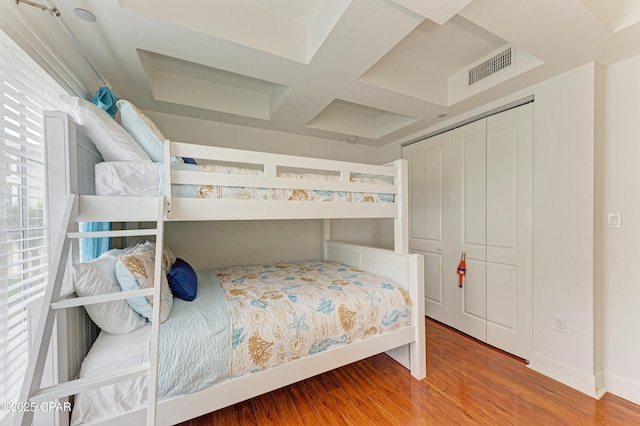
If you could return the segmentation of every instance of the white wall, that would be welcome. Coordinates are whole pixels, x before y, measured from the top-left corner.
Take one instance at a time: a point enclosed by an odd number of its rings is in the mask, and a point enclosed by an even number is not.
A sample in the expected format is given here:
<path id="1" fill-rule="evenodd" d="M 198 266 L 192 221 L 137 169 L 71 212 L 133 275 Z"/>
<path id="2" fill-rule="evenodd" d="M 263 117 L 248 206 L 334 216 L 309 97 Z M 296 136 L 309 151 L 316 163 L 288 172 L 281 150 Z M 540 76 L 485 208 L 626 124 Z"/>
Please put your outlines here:
<path id="1" fill-rule="evenodd" d="M 145 111 L 167 138 L 177 141 L 207 145 L 310 157 L 375 164 L 379 164 L 377 160 L 377 148 L 358 144 L 350 144 L 346 142 L 247 127 L 231 124 L 150 111 Z"/>
<path id="2" fill-rule="evenodd" d="M 271 263 L 301 260 L 321 259 L 322 225 L 320 220 L 275 220 L 273 221 L 232 221 L 210 222 L 171 222 L 166 224 L 166 243 L 177 256 L 186 259 L 195 269 L 210 269 L 227 266 Z"/>
<path id="3" fill-rule="evenodd" d="M 605 145 L 603 160 L 603 205 L 605 217 L 602 223 L 603 231 L 603 327 L 605 383 L 607 390 L 640 404 L 640 279 L 636 270 L 639 262 L 640 218 L 640 56 L 606 68 L 604 77 L 605 93 L 604 99 Z M 612 229 L 605 226 L 607 212 L 618 212 L 622 214 L 622 228 Z"/>
<path id="4" fill-rule="evenodd" d="M 534 319 L 533 350 L 530 366 L 588 394 L 597 397 L 600 391 L 600 366 L 596 365 L 598 347 L 594 344 L 599 324 L 595 324 L 594 295 L 597 283 L 594 277 L 594 217 L 595 193 L 594 182 L 596 134 L 598 123 L 595 116 L 596 107 L 597 67 L 591 64 L 547 81 L 535 87 L 534 210 Z M 567 318 L 567 334 L 554 331 L 554 319 L 556 315 Z"/>
<path id="5" fill-rule="evenodd" d="M 331 221 L 331 239 L 337 241 L 360 245 L 377 247 L 392 250 L 394 249 L 394 223 L 393 219 L 339 219 Z"/>

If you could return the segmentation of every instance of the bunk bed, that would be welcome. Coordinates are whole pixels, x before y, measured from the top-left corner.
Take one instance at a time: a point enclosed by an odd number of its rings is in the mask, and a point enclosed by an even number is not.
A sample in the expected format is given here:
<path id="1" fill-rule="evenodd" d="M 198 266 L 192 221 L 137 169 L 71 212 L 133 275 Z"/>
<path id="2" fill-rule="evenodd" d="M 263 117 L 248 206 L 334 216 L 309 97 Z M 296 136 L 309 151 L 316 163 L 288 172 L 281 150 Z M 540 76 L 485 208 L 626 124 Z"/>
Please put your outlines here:
<path id="1" fill-rule="evenodd" d="M 168 367 L 158 360 L 164 326 L 160 324 L 160 303 L 154 304 L 150 323 L 122 336 L 102 333 L 94 344 L 95 335 L 76 332 L 88 326 L 77 321 L 57 321 L 66 327 L 56 332 L 65 339 L 56 345 L 58 360 L 75 360 L 73 365 L 58 366 L 58 380 L 72 383 L 65 393 L 52 390 L 48 395 L 56 398 L 77 393 L 76 404 L 91 412 L 90 394 L 97 392 L 98 398 L 108 398 L 137 386 L 139 402 L 144 402 L 146 390 L 151 402 L 161 395 L 156 405 L 129 405 L 126 412 L 99 417 L 94 424 L 146 424 L 175 424 L 370 356 L 385 352 L 409 369 L 413 378 L 422 379 L 426 373 L 423 292 L 423 261 L 421 255 L 408 254 L 407 205 L 407 173 L 404 159 L 382 166 L 256 152 L 168 141 L 164 142 L 163 161 L 121 164 L 103 162 L 89 139 L 66 113 L 52 112 L 45 116 L 45 131 L 49 146 L 63 144 L 63 149 L 49 153 L 65 164 L 63 188 L 54 188 L 58 194 L 63 190 L 69 193 L 66 211 L 54 206 L 50 212 L 51 227 L 64 230 L 59 238 L 53 238 L 57 248 L 54 262 L 67 266 L 77 262 L 77 244 L 66 241 L 72 237 L 87 237 L 72 223 L 105 221 L 118 222 L 156 221 L 155 259 L 173 257 L 163 251 L 164 223 L 168 221 L 257 220 L 282 219 L 323 219 L 322 258 L 295 264 L 286 263 L 197 272 L 200 303 L 217 303 L 236 313 L 228 323 L 248 314 L 238 310 L 259 300 L 259 296 L 268 293 L 294 303 L 303 301 L 299 292 L 284 293 L 283 287 L 296 288 L 325 277 L 334 294 L 350 288 L 369 298 L 348 302 L 360 306 L 378 302 L 394 320 L 382 320 L 387 326 L 348 325 L 360 329 L 359 334 L 344 333 L 336 339 L 317 340 L 307 356 L 269 354 L 253 364 L 244 361 L 197 389 L 177 393 L 175 384 L 163 385 L 163 371 Z M 394 251 L 330 241 L 330 220 L 339 218 L 392 218 L 394 222 Z M 148 364 L 148 377 L 133 367 L 125 365 L 125 374 L 102 381 L 107 387 L 99 388 L 89 372 L 120 352 L 129 347 L 131 359 Z M 158 176 L 132 192 L 122 189 L 122 185 L 100 185 L 118 175 L 123 167 L 143 177 Z M 315 311 L 337 308 L 334 298 L 306 291 L 304 304 L 314 304 Z M 264 285 L 267 291 L 245 300 L 234 297 L 213 300 L 215 291 L 233 296 Z M 83 305 L 71 288 L 61 292 L 58 304 L 65 307 Z M 341 305 L 341 318 L 360 316 L 379 321 L 382 314 L 372 308 L 363 315 Z M 154 287 L 143 294 L 161 300 L 161 262 L 156 262 Z M 292 323 L 280 324 L 280 328 L 293 328 L 294 335 L 309 325 L 298 313 Z M 47 332 L 46 319 L 41 319 L 38 338 L 46 341 L 56 330 Z M 59 270 L 52 279 L 61 287 L 71 278 Z M 175 306 L 180 315 L 189 315 L 192 306 L 178 301 Z M 194 158 L 200 164 L 219 164 L 215 166 L 190 166 L 175 159 Z M 273 276 L 296 281 L 294 287 L 274 283 Z M 132 229 L 112 232 L 120 236 L 142 236 Z M 104 302 L 118 296 L 104 295 L 86 303 Z M 193 320 L 168 317 L 166 324 L 182 321 L 183 326 Z M 32 386 L 22 394 L 25 399 L 39 392 Z M 181 347 L 181 351 L 207 352 L 206 348 Z M 44 366 L 35 366 L 27 373 L 38 376 Z M 389 296 L 397 305 L 381 296 L 389 289 L 396 291 Z M 234 339 L 239 327 L 226 326 Z M 245 280 L 241 291 L 231 283 Z M 77 378 L 83 360 L 85 377 Z M 90 342 L 73 342 L 75 335 Z M 363 294 L 362 287 L 369 281 L 373 282 Z M 86 350 L 76 351 L 93 344 L 87 356 Z M 90 195 L 97 186 L 101 195 Z M 149 329 L 157 327 L 160 337 Z"/>

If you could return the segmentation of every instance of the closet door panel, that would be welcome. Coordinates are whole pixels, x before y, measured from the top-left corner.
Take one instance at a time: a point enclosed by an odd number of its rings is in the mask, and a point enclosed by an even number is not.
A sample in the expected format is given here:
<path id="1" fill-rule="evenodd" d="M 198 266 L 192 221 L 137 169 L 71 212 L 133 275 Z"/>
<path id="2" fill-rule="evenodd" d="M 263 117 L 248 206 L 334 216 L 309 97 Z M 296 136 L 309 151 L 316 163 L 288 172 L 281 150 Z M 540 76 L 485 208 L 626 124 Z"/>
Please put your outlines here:
<path id="1" fill-rule="evenodd" d="M 427 206 L 426 195 L 425 162 L 426 162 L 424 149 L 409 154 L 407 158 L 409 165 L 409 178 L 411 183 L 409 191 L 410 203 L 410 215 L 411 219 L 410 230 L 410 238 L 418 240 L 425 239 L 427 235 L 426 228 L 426 204 Z"/>
<path id="2" fill-rule="evenodd" d="M 466 263 L 467 265 L 467 272 L 464 282 L 463 287 L 457 289 L 460 299 L 459 309 L 453 311 L 453 327 L 462 331 L 481 341 L 486 341 L 486 304 L 487 300 L 486 287 L 486 262 L 472 259 L 468 259 Z"/>
<path id="3" fill-rule="evenodd" d="M 532 271 L 533 157 L 533 104 L 528 104 L 487 118 L 487 162 L 488 166 L 487 187 L 487 203 L 488 219 L 487 229 L 488 257 L 487 296 L 488 305 L 487 343 L 525 359 L 529 358 L 532 346 Z"/>
<path id="4" fill-rule="evenodd" d="M 410 236 L 409 245 L 411 251 L 422 254 L 425 260 L 425 311 L 426 315 L 451 326 L 451 289 L 445 286 L 443 272 L 444 254 L 447 249 L 443 241 L 444 229 L 446 219 L 444 214 L 448 200 L 445 196 L 445 176 L 448 171 L 447 159 L 451 138 L 451 134 L 442 134 L 413 144 L 403 148 L 403 157 L 409 161 L 410 221 Z"/>
<path id="5" fill-rule="evenodd" d="M 516 332 L 518 327 L 517 319 L 518 293 L 518 273 L 517 266 L 487 262 L 487 290 L 486 294 L 487 300 L 487 321 L 492 325 L 501 327 Z"/>
<path id="6" fill-rule="evenodd" d="M 510 123 L 487 131 L 486 176 L 487 180 L 486 216 L 487 260 L 510 264 L 517 264 L 518 235 L 518 123 Z"/>
<path id="7" fill-rule="evenodd" d="M 468 130 L 461 136 L 462 150 L 462 172 L 463 176 L 462 199 L 462 215 L 463 248 L 471 258 L 485 259 L 486 235 L 486 137 L 484 126 L 473 123 L 462 129 Z"/>
<path id="8" fill-rule="evenodd" d="M 417 151 L 409 152 L 407 156 L 410 172 L 410 247 L 415 250 L 436 251 L 442 243 L 443 187 L 443 145 L 436 145 Z"/>
<path id="9" fill-rule="evenodd" d="M 420 252 L 416 251 L 424 256 L 424 295 L 428 304 L 432 304 L 434 306 L 429 308 L 429 316 L 439 315 L 433 311 L 442 309 L 445 301 L 442 280 L 442 255 L 436 253 Z"/>
<path id="10" fill-rule="evenodd" d="M 453 327 L 480 340 L 486 340 L 486 120 L 480 120 L 452 131 L 453 137 L 454 176 L 451 180 L 450 190 L 453 195 L 452 208 L 447 212 L 455 223 L 446 237 L 455 241 L 455 250 L 451 256 L 454 263 L 451 268 L 451 273 L 455 274 L 452 319 Z M 462 289 L 457 286 L 457 268 L 462 252 L 466 252 L 466 273 Z"/>

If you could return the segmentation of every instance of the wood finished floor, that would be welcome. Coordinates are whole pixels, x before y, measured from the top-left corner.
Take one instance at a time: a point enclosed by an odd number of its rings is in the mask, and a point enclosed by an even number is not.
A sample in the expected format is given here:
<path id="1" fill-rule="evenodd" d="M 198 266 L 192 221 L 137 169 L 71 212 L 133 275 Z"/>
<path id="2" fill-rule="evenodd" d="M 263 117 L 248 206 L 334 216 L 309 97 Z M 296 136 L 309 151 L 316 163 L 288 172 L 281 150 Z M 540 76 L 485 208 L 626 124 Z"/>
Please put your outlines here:
<path id="1" fill-rule="evenodd" d="M 184 423 L 183 426 L 266 425 L 443 425 L 466 424 L 493 425 L 640 425 L 640 407 L 614 395 L 608 394 L 598 401 L 528 369 L 523 361 L 478 342 L 434 321 L 426 320 L 427 346 L 427 378 L 421 381 L 414 380 L 407 371 L 386 355 L 382 354 L 357 362 Z"/>

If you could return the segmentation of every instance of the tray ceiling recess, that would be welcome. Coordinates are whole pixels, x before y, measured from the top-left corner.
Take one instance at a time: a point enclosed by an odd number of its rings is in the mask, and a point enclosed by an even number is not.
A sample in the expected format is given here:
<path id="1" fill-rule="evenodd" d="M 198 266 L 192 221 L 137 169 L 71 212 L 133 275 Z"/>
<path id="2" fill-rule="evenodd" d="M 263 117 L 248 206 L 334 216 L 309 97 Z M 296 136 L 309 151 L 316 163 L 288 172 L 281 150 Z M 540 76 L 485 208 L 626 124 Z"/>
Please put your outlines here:
<path id="1" fill-rule="evenodd" d="M 598 19 L 608 27 L 613 34 L 640 23 L 640 3 L 636 0 L 608 0 L 604 2 L 597 0 L 580 0 L 593 14 Z"/>
<path id="2" fill-rule="evenodd" d="M 423 21 L 419 26 L 360 77 L 359 81 L 439 105 L 451 106 L 523 73 L 544 62 L 457 14 L 444 25 L 439 25 L 428 20 Z M 473 84 L 469 84 L 469 71 L 493 60 L 508 51 L 509 55 L 509 65 L 490 72 Z"/>
<path id="3" fill-rule="evenodd" d="M 153 97 L 157 100 L 203 109 L 242 116 L 267 120 L 271 117 L 289 91 L 288 87 L 274 83 L 158 54 L 142 50 L 136 50 L 151 90 Z"/>
<path id="4" fill-rule="evenodd" d="M 345 134 L 353 137 L 353 136 L 376 139 L 387 135 L 419 120 L 418 119 L 370 107 L 336 99 L 329 105 L 310 122 L 307 125 L 307 127 Z"/>
<path id="5" fill-rule="evenodd" d="M 308 64 L 322 45 L 349 5 L 352 0 L 218 0 L 206 2 L 195 0 L 183 0 L 178 4 L 173 0 L 118 0 L 121 7 L 138 13 L 233 42 L 298 62 Z"/>

